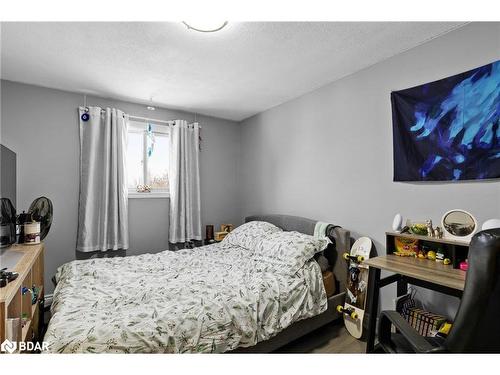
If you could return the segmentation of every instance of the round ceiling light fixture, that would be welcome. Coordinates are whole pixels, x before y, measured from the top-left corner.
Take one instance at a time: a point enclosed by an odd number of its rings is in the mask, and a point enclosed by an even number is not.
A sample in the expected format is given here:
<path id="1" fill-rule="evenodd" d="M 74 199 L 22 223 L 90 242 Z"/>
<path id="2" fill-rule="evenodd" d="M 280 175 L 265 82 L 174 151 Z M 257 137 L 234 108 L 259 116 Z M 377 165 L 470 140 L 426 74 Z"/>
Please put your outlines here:
<path id="1" fill-rule="evenodd" d="M 183 24 L 189 29 L 200 32 L 206 33 L 210 33 L 219 31 L 223 29 L 228 23 L 228 21 L 204 21 L 190 22 L 182 21 Z"/>

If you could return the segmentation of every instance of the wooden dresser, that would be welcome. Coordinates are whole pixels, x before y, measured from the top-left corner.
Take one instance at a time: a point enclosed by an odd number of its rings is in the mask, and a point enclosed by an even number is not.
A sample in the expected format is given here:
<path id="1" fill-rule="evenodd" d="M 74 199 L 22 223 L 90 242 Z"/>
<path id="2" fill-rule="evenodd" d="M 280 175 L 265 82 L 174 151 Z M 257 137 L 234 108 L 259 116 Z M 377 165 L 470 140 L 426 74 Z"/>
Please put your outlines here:
<path id="1" fill-rule="evenodd" d="M 17 260 L 15 265 L 7 270 L 18 272 L 19 275 L 17 279 L 9 283 L 6 287 L 0 288 L 0 343 L 4 341 L 8 331 L 6 326 L 8 318 L 21 318 L 24 322 L 23 326 L 20 325 L 17 334 L 23 342 L 35 341 L 38 339 L 39 329 L 43 322 L 40 321 L 41 317 L 41 304 L 44 298 L 44 243 L 35 245 L 14 245 L 7 249 L 3 250 L 3 257 L 5 258 L 7 252 L 12 252 L 6 256 Z M 37 300 L 32 302 L 32 293 L 25 289 L 33 290 L 33 285 L 39 290 Z M 1 264 L 2 268 L 7 265 Z M 21 292 L 25 290 L 24 294 Z"/>

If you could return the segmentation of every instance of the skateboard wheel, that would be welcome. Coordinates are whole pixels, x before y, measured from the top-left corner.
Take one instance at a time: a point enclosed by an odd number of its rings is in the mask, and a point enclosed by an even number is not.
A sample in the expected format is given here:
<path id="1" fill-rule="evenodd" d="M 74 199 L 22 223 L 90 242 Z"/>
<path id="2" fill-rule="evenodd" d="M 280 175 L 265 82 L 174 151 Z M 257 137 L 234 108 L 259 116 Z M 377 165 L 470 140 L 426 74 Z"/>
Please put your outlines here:
<path id="1" fill-rule="evenodd" d="M 362 256 L 357 256 L 357 261 L 359 262 L 363 262 L 364 261 L 364 257 Z"/>
<path id="2" fill-rule="evenodd" d="M 351 318 L 355 320 L 359 319 L 358 318 L 358 314 L 356 312 L 352 312 L 350 315 Z"/>
<path id="3" fill-rule="evenodd" d="M 343 256 L 344 259 L 347 260 L 349 259 L 349 253 L 344 253 Z"/>
<path id="4" fill-rule="evenodd" d="M 342 313 L 343 311 L 343 306 L 339 305 L 338 305 L 336 309 L 339 313 Z"/>

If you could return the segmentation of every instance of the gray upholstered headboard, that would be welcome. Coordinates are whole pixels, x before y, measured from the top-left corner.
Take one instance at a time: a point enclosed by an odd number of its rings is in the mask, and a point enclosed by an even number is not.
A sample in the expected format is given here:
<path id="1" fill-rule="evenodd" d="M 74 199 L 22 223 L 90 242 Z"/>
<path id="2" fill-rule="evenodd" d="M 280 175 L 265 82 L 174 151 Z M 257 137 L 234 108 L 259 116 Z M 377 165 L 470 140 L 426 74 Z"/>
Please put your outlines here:
<path id="1" fill-rule="evenodd" d="M 347 276 L 347 266 L 342 257 L 342 253 L 350 251 L 350 232 L 337 225 L 331 224 L 327 229 L 327 235 L 333 243 L 325 251 L 324 253 L 333 269 L 338 285 L 338 292 L 345 291 L 345 284 Z M 296 216 L 274 214 L 267 215 L 255 215 L 246 217 L 244 222 L 257 221 L 263 221 L 271 223 L 286 231 L 297 231 L 306 234 L 313 235 L 315 226 L 318 221 Z"/>

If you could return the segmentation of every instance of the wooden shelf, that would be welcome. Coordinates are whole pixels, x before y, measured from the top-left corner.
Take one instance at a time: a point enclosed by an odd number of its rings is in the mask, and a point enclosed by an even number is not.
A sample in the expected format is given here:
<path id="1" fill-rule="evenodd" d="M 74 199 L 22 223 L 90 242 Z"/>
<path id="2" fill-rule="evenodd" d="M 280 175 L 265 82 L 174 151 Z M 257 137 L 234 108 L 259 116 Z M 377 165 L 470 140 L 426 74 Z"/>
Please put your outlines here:
<path id="1" fill-rule="evenodd" d="M 469 242 L 456 240 L 448 238 L 438 238 L 427 236 L 395 232 L 386 232 L 386 248 L 387 254 L 392 254 L 396 252 L 395 239 L 398 238 L 403 238 L 425 242 L 427 247 L 434 250 L 433 248 L 441 248 L 445 253 L 447 258 L 450 258 L 453 268 L 458 269 L 461 262 L 466 260 L 468 256 L 469 246 Z M 434 247 L 432 244 L 439 245 Z"/>
<path id="2" fill-rule="evenodd" d="M 23 314 L 27 319 L 27 323 L 20 330 L 20 339 L 24 341 L 32 339 L 32 333 L 37 333 L 41 323 L 38 314 L 38 303 L 39 299 L 43 298 L 44 272 L 44 243 L 36 245 L 14 245 L 4 251 L 13 252 L 17 255 L 21 255 L 16 265 L 8 271 L 13 271 L 19 273 L 19 276 L 5 287 L 0 288 L 0 342 L 4 341 L 6 337 L 6 319 L 11 318 L 22 318 Z M 31 304 L 31 294 L 29 293 L 22 295 L 22 291 L 23 287 L 30 289 L 35 285 L 40 288 L 39 297 L 35 304 Z"/>
<path id="3" fill-rule="evenodd" d="M 8 304 L 20 288 L 23 282 L 30 272 L 35 262 L 42 252 L 44 247 L 43 244 L 35 245 L 18 245 L 16 244 L 7 249 L 6 251 L 22 252 L 23 256 L 12 270 L 8 271 L 14 271 L 19 273 L 18 278 L 3 288 L 0 288 L 0 301 Z"/>
<path id="4" fill-rule="evenodd" d="M 390 231 L 385 233 L 387 235 L 397 237 L 426 241 L 431 242 L 449 244 L 454 245 L 465 246 L 469 246 L 470 242 L 457 240 L 443 237 L 444 238 L 439 238 L 421 235 L 417 235 L 408 233 L 402 233 Z"/>
<path id="5" fill-rule="evenodd" d="M 430 282 L 459 290 L 463 290 L 465 285 L 466 272 L 458 269 L 454 269 L 451 265 L 447 265 L 426 259 L 422 259 L 411 257 L 402 257 L 394 255 L 387 255 L 368 259 L 363 263 L 369 266 Z"/>

